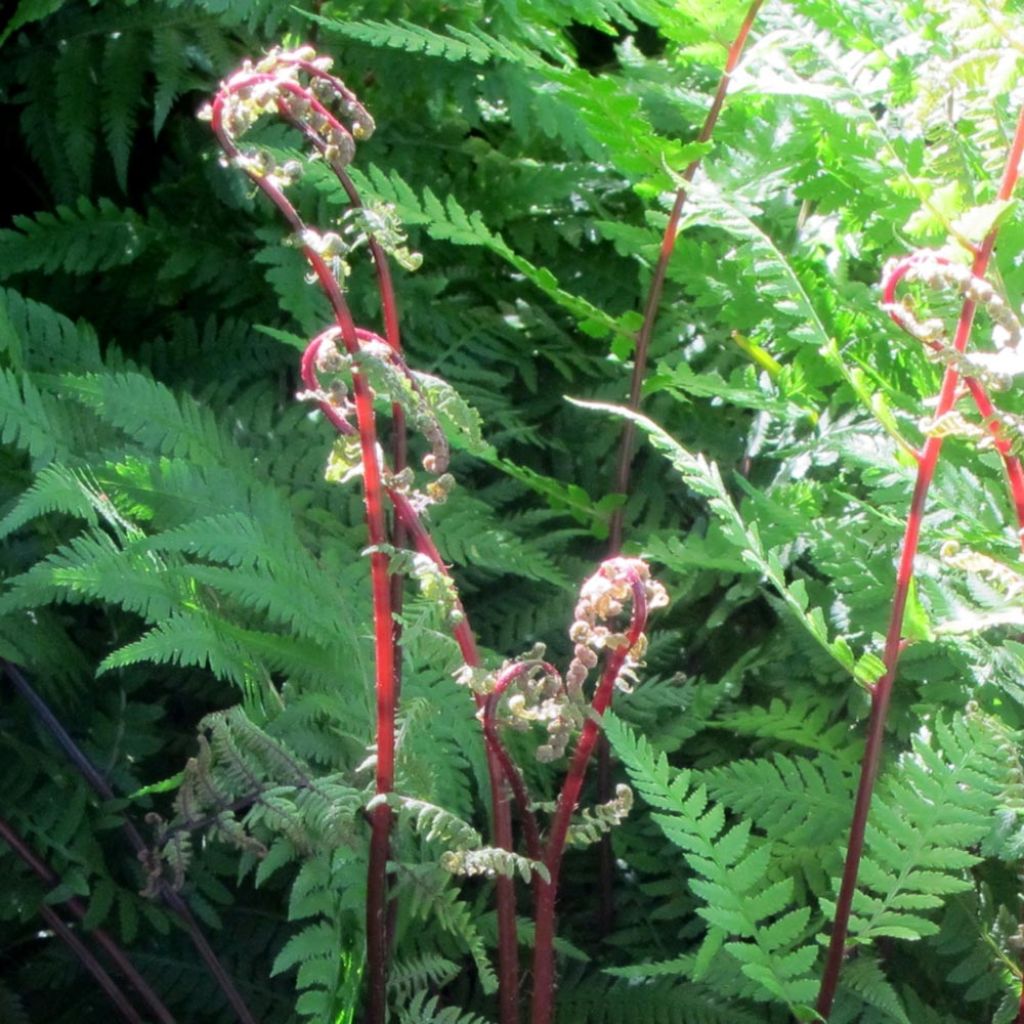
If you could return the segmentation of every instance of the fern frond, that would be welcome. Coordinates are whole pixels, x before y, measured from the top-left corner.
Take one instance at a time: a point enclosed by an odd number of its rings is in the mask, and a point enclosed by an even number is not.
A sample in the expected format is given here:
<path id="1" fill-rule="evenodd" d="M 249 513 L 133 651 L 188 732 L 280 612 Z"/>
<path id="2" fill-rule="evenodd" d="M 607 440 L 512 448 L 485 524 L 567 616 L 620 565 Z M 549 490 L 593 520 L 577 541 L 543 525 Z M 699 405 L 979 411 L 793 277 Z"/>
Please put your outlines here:
<path id="1" fill-rule="evenodd" d="M 861 870 L 861 887 L 854 898 L 850 932 L 851 942 L 864 943 L 881 936 L 913 940 L 938 933 L 938 926 L 921 912 L 939 908 L 950 895 L 969 890 L 973 885 L 964 872 L 982 858 L 969 850 L 990 831 L 1006 762 L 983 716 L 954 717 L 950 723 L 936 718 L 933 738 L 914 736 L 913 749 L 888 776 L 882 793 L 875 803 L 866 834 L 866 851 Z M 822 900 L 827 913 L 832 913 L 832 903 Z"/>
<path id="2" fill-rule="evenodd" d="M 462 819 L 443 808 L 425 801 L 395 793 L 389 793 L 376 796 L 367 807 L 371 809 L 380 803 L 384 803 L 396 810 L 402 819 L 408 821 L 416 832 L 429 842 L 436 842 L 450 848 L 469 850 L 479 848 L 482 842 L 479 832 Z"/>
<path id="3" fill-rule="evenodd" d="M 388 983 L 393 1002 L 400 1004 L 417 992 L 425 992 L 442 988 L 456 977 L 460 969 L 457 963 L 439 954 L 429 952 L 420 954 L 410 959 L 399 961 L 393 964 L 389 973 Z"/>
<path id="4" fill-rule="evenodd" d="M 11 371 L 0 368 L 0 440 L 26 450 L 33 459 L 40 463 L 47 463 L 66 456 L 71 449 L 73 432 L 65 411 L 53 396 L 42 393 L 27 376 L 20 379 Z"/>
<path id="5" fill-rule="evenodd" d="M 9 581 L 7 593 L 0 597 L 0 614 L 55 601 L 81 602 L 87 600 L 104 601 L 139 614 L 151 622 L 167 620 L 182 598 L 180 579 L 134 545 L 122 546 L 103 530 L 95 528 L 88 530 Z"/>
<path id="6" fill-rule="evenodd" d="M 770 870 L 773 852 L 770 845 L 753 839 L 749 820 L 728 826 L 722 806 L 709 803 L 705 786 L 690 789 L 690 772 L 673 773 L 664 755 L 655 755 L 645 740 L 613 716 L 606 716 L 606 731 L 638 791 L 660 810 L 652 816 L 669 840 L 679 847 L 696 876 L 689 885 L 703 903 L 697 913 L 710 925 L 694 966 L 694 977 L 700 978 L 720 949 L 739 962 L 741 972 L 754 983 L 752 990 L 742 992 L 760 1001 L 779 1001 L 798 1013 L 805 1013 L 819 986 L 812 972 L 819 953 L 814 944 L 806 942 L 811 910 L 805 906 L 793 906 L 794 886 L 792 878 L 773 878 Z"/>
<path id="7" fill-rule="evenodd" d="M 140 373 L 127 372 L 81 375 L 64 375 L 60 380 L 60 389 L 66 396 L 83 403 L 109 424 L 124 432 L 149 450 L 161 454 L 184 458 L 201 465 L 230 465 L 239 456 L 219 428 L 212 413 L 190 396 L 179 398 L 167 387 Z"/>
<path id="8" fill-rule="evenodd" d="M 559 1020 L 569 1024 L 630 1024 L 641 1021 L 657 1024 L 764 1024 L 764 1008 L 753 1009 L 743 1006 L 734 1000 L 724 1000 L 712 989 L 703 985 L 661 978 L 639 981 L 630 978 L 610 982 L 605 978 L 600 977 L 559 994 Z"/>
<path id="9" fill-rule="evenodd" d="M 476 27 L 467 31 L 450 24 L 445 35 L 403 19 L 396 22 L 368 20 L 354 21 L 342 21 L 326 18 L 313 18 L 332 32 L 372 46 L 401 50 L 454 62 L 466 61 L 476 64 L 484 64 L 492 60 L 506 62 L 527 67 L 538 67 L 543 63 L 537 53 L 508 39 L 493 36 Z"/>
<path id="10" fill-rule="evenodd" d="M 82 322 L 76 324 L 46 305 L 25 298 L 13 290 L 0 290 L 0 350 L 5 351 L 12 370 L 40 370 L 49 371 L 56 367 L 66 370 L 97 371 L 103 368 L 97 336 L 90 326 Z"/>
<path id="11" fill-rule="evenodd" d="M 82 194 L 90 193 L 98 123 L 98 104 L 93 100 L 100 86 L 95 76 L 96 67 L 94 39 L 77 39 L 74 45 L 67 41 L 58 56 L 52 70 L 55 80 L 56 108 L 53 114 L 57 130 L 60 134 L 70 169 Z"/>
<path id="12" fill-rule="evenodd" d="M 44 211 L 33 218 L 19 215 L 13 219 L 14 229 L 0 231 L 0 278 L 32 272 L 54 273 L 60 270 L 77 275 L 95 273 L 130 264 L 142 254 L 152 235 L 140 216 L 130 209 L 121 210 L 109 199 L 101 198 L 95 205 L 83 195 L 73 207 L 61 205 L 52 213 Z"/>
<path id="13" fill-rule="evenodd" d="M 34 519 L 55 512 L 60 512 L 75 518 L 86 520 L 89 525 L 97 526 L 97 519 L 93 502 L 75 472 L 57 463 L 53 463 L 41 469 L 30 487 L 19 496 L 14 506 L 0 521 L 0 538 L 5 537 Z"/>
<path id="14" fill-rule="evenodd" d="M 99 665 L 98 673 L 146 662 L 208 668 L 216 677 L 233 682 L 248 693 L 252 691 L 259 673 L 255 664 L 233 637 L 227 635 L 221 623 L 211 617 L 198 615 L 185 615 L 180 613 L 167 617 L 137 640 L 125 645 L 106 657 Z"/>
<path id="15" fill-rule="evenodd" d="M 474 1013 L 461 1011 L 455 1007 L 440 1008 L 438 996 L 428 998 L 427 992 L 421 991 L 414 996 L 409 1004 L 398 1011 L 400 1024 L 491 1024 L 484 1018 Z"/>
<path id="16" fill-rule="evenodd" d="M 487 994 L 496 991 L 498 985 L 497 976 L 487 954 L 485 944 L 476 922 L 474 912 L 459 896 L 458 892 L 450 884 L 450 875 L 431 865 L 416 865 L 402 864 L 398 872 L 400 890 L 408 901 L 411 915 L 416 918 L 434 917 L 445 931 L 456 938 L 462 946 L 468 950 L 473 959 L 482 988 Z"/>
<path id="17" fill-rule="evenodd" d="M 106 144 L 114 165 L 117 181 L 123 194 L 127 190 L 129 163 L 142 99 L 145 74 L 149 63 L 144 38 L 141 33 L 121 33 L 109 35 L 104 44 L 102 68 L 102 89 L 100 113 Z"/>

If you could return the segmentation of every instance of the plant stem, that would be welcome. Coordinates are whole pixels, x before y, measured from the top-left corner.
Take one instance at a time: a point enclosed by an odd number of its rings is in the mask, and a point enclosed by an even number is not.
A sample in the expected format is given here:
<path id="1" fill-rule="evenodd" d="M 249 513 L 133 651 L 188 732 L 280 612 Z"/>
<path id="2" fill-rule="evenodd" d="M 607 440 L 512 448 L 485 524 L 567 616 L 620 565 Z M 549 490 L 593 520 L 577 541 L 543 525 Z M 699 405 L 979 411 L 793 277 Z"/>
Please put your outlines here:
<path id="1" fill-rule="evenodd" d="M 679 187 L 676 194 L 645 303 L 641 327 L 637 337 L 628 404 L 630 411 L 639 411 L 651 339 L 660 306 L 665 279 L 678 234 L 678 226 L 687 196 L 686 187 Z M 727 53 L 727 59 L 715 94 L 698 137 L 699 142 L 710 141 L 722 109 L 730 83 L 763 0 L 753 0 Z M 599 889 L 598 932 L 603 936 L 609 934 L 614 922 L 614 862 L 611 835 L 601 837 L 599 848 Z M 624 495 L 629 491 L 635 433 L 635 424 L 628 418 L 623 424 L 612 491 Z M 612 781 L 610 747 L 603 733 L 598 741 L 598 802 L 604 802 L 612 797 Z M 606 558 L 620 554 L 624 529 L 624 506 L 614 509 L 609 524 L 609 539 Z M 687 167 L 682 176 L 686 183 L 691 183 L 703 159 L 697 156 Z"/>
<path id="2" fill-rule="evenodd" d="M 500 874 L 495 881 L 495 888 L 498 936 L 499 1019 L 502 1024 L 517 1024 L 519 1017 L 519 959 L 514 880 Z M 512 852 L 514 848 L 506 775 L 500 754 L 490 741 L 486 743 L 486 755 L 493 819 L 492 834 L 495 847 Z M 428 557 L 443 575 L 450 579 L 450 574 L 432 538 L 423 525 L 408 499 L 400 492 L 390 488 L 388 492 L 398 521 L 403 525 L 417 550 Z M 461 602 L 457 600 L 452 631 L 465 664 L 472 668 L 480 667 L 481 661 L 473 632 Z M 526 824 L 528 807 L 524 792 L 516 794 Z M 478 709 L 485 708 L 485 698 L 474 694 Z"/>
<path id="3" fill-rule="evenodd" d="M 123 1018 L 133 1024 L 144 1024 L 143 1019 L 134 1008 L 114 981 L 85 945 L 51 907 L 42 902 L 38 909 L 40 914 L 54 932 L 71 950 L 115 1005 Z"/>
<path id="4" fill-rule="evenodd" d="M 175 1019 L 159 997 L 139 973 L 125 953 L 116 942 L 104 929 L 94 928 L 91 934 L 135 989 L 140 994 L 155 1017 L 162 1024 L 175 1024 Z M 59 876 L 37 857 L 5 819 L 0 818 L 0 836 L 14 852 L 44 883 L 52 888 L 61 882 Z M 73 895 L 64 903 L 79 920 L 84 920 L 88 909 Z"/>
<path id="5" fill-rule="evenodd" d="M 106 801 L 116 800 L 114 791 L 80 748 L 75 743 L 46 703 L 17 668 L 10 662 L 2 661 L 3 671 L 40 720 L 55 741 L 92 789 Z M 182 922 L 194 946 L 223 993 L 241 1024 L 256 1024 L 256 1020 L 236 987 L 232 978 L 225 970 L 207 941 L 183 897 L 164 880 L 160 878 L 159 889 L 161 897 Z M 147 845 L 132 822 L 124 817 L 121 827 L 140 860 L 144 860 L 149 853 Z"/>
<path id="6" fill-rule="evenodd" d="M 383 505 L 382 468 L 377 448 L 377 431 L 371 388 L 357 364 L 353 364 L 352 383 L 363 470 L 365 515 L 369 542 L 374 633 L 376 717 L 375 795 L 390 795 L 394 785 L 395 719 L 397 694 L 394 621 L 388 556 L 384 549 L 388 541 Z M 361 349 L 357 329 L 338 281 L 321 255 L 310 245 L 305 224 L 276 181 L 245 160 L 235 141 L 224 109 L 234 97 L 255 86 L 272 85 L 277 89 L 276 107 L 283 119 L 295 125 L 325 154 L 324 139 L 311 140 L 311 130 L 293 114 L 285 97 L 293 96 L 335 133 L 331 138 L 354 137 L 320 102 L 311 90 L 282 74 L 263 72 L 235 76 L 222 86 L 212 105 L 211 126 L 222 148 L 278 208 L 301 241 L 303 252 L 330 304 L 346 351 L 355 359 Z M 388 914 L 388 863 L 393 813 L 386 801 L 380 801 L 371 813 L 371 832 L 367 881 L 366 922 L 368 998 L 368 1024 L 385 1024 L 387 1014 Z M 341 82 L 305 61 L 281 58 L 280 68 L 298 64 L 313 77 L 324 79 L 354 109 L 362 110 L 354 96 Z M 388 323 L 397 343 L 396 323 Z M 388 318 L 394 315 L 393 303 L 386 311 Z"/>
<path id="7" fill-rule="evenodd" d="M 918 463 L 917 477 L 905 529 L 884 653 L 885 672 L 871 689 L 871 710 L 868 726 L 868 733 L 855 802 L 846 857 L 826 962 L 816 1007 L 818 1014 L 827 1021 L 830 1015 L 840 975 L 871 800 L 882 753 L 885 724 L 900 654 L 903 646 L 902 631 L 927 496 L 942 448 L 943 437 L 930 436 L 926 441 Z M 1022 108 L 998 195 L 999 200 L 1009 200 L 1017 182 L 1024 143 L 1024 112 Z M 960 376 L 955 366 L 950 363 L 944 374 L 937 405 L 936 418 L 948 412 L 954 404 Z M 953 344 L 954 351 L 962 354 L 968 345 L 976 304 L 966 298 L 962 306 Z M 995 242 L 997 229 L 992 228 L 975 255 L 972 271 L 978 278 L 984 276 Z"/>
<path id="8" fill-rule="evenodd" d="M 588 763 L 600 733 L 600 718 L 611 704 L 616 680 L 623 668 L 629 651 L 637 642 L 646 625 L 647 613 L 646 591 L 634 568 L 627 572 L 634 596 L 630 625 L 625 642 L 609 653 L 563 784 L 549 830 L 542 860 L 549 873 L 549 879 L 535 878 L 535 939 L 533 965 L 534 977 L 531 1024 L 550 1024 L 553 1018 L 555 979 L 554 947 L 555 913 L 560 869 L 572 815 L 578 803 Z"/>
<path id="9" fill-rule="evenodd" d="M 628 406 L 631 411 L 639 411 L 642 386 L 645 375 L 651 338 L 659 309 L 667 270 L 676 244 L 679 223 L 687 197 L 687 188 L 683 186 L 677 190 L 646 299 L 641 327 L 637 337 Z M 738 64 L 753 24 L 764 0 L 753 0 L 728 51 L 726 63 L 716 91 L 697 140 L 702 143 L 710 141 L 720 115 L 733 74 Z M 620 440 L 613 489 L 615 493 L 624 494 L 628 492 L 636 424 L 627 419 Z M 621 548 L 624 510 L 619 506 L 611 516 L 608 557 L 616 556 Z M 701 164 L 703 157 L 696 157 L 681 174 L 683 181 L 690 184 Z"/>

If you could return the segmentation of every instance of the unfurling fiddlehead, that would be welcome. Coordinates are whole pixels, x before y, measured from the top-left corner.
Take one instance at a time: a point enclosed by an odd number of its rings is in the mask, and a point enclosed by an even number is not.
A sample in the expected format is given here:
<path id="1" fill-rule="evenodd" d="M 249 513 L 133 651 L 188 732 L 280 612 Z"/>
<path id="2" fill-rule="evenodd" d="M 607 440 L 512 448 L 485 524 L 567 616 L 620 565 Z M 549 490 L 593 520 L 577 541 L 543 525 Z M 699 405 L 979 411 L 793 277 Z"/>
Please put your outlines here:
<path id="1" fill-rule="evenodd" d="M 442 382 L 410 371 L 401 355 L 394 295 L 384 249 L 408 268 L 418 264 L 388 212 L 366 209 L 345 169 L 354 156 L 355 142 L 373 132 L 373 120 L 341 81 L 330 74 L 330 61 L 306 49 L 273 52 L 226 79 L 206 114 L 230 165 L 240 168 L 284 215 L 334 313 L 334 324 L 316 336 L 305 349 L 300 370 L 306 398 L 313 399 L 341 436 L 328 467 L 329 478 L 363 477 L 373 599 L 377 712 L 375 795 L 368 808 L 372 824 L 366 907 L 368 998 L 367 1022 L 381 1024 L 386 1020 L 388 863 L 393 813 L 412 809 L 410 801 L 394 794 L 397 674 L 394 573 L 406 563 L 437 597 L 459 647 L 484 729 L 494 825 L 492 848 L 463 840 L 442 856 L 443 865 L 455 873 L 496 875 L 500 1018 L 503 1024 L 517 1023 L 519 978 L 513 874 L 534 878 L 536 917 L 534 1024 L 549 1024 L 554 987 L 554 911 L 559 869 L 602 715 L 616 686 L 626 688 L 644 654 L 647 613 L 667 600 L 664 591 L 639 559 L 609 558 L 583 585 L 571 632 L 575 655 L 564 679 L 537 654 L 506 664 L 495 675 L 485 671 L 453 581 L 420 516 L 427 505 L 444 499 L 453 482 L 446 470 L 449 446 L 440 424 L 448 394 Z M 283 191 L 303 170 L 298 160 L 278 166 L 267 154 L 241 148 L 238 139 L 264 115 L 278 116 L 297 130 L 335 173 L 358 216 L 343 218 L 335 232 L 310 230 Z M 499 726 L 527 727 L 541 722 L 547 735 L 536 751 L 539 761 L 562 758 L 573 734 L 580 733 L 544 842 L 523 777 L 500 741 Z M 366 243 L 375 261 L 384 322 L 384 337 L 355 324 L 343 292 L 351 250 Z M 624 787 L 614 798 L 585 815 L 572 841 L 592 841 L 628 814 L 632 796 Z M 429 449 L 422 466 L 437 477 L 420 491 L 405 461 L 405 418 L 423 434 Z M 374 397 L 391 401 L 397 438 L 394 469 L 389 469 L 378 445 Z M 515 853 L 507 788 L 511 788 L 522 821 L 527 857 Z M 589 703 L 584 695 L 585 678 L 604 657 L 604 669 Z M 393 507 L 395 523 L 389 532 L 384 511 L 385 495 Z M 397 559 L 406 537 L 416 553 Z M 431 807 L 434 822 L 447 812 Z"/>

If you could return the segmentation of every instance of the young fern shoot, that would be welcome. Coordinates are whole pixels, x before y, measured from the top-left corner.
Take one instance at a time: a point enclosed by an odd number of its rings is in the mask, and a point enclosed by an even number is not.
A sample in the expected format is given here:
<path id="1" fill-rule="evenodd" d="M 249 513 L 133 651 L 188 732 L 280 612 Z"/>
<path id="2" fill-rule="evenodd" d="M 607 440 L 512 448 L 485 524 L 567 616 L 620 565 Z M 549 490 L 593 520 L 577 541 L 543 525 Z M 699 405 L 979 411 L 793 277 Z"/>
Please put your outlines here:
<path id="1" fill-rule="evenodd" d="M 927 497 L 945 438 L 940 431 L 931 431 L 917 457 L 917 476 L 905 528 L 883 658 L 885 672 L 870 689 L 871 711 L 839 894 L 816 1010 L 824 1021 L 830 1017 L 845 954 L 846 939 L 873 792 L 880 765 L 885 725 L 899 659 L 905 645 L 903 628 Z M 993 310 L 992 291 L 984 279 L 998 231 L 993 227 L 976 250 L 970 272 L 958 284 L 964 297 L 954 337 L 947 354 L 930 324 L 920 325 L 909 312 L 894 304 L 895 288 L 904 277 L 922 273 L 926 260 L 922 257 L 904 260 L 889 268 L 883 287 L 885 304 L 894 320 L 947 361 L 933 420 L 938 423 L 952 411 L 958 398 L 962 371 L 970 372 L 964 381 L 985 421 L 995 436 L 995 447 L 1002 454 L 1019 520 L 1024 496 L 1019 463 L 1005 440 L 999 437 L 995 411 L 977 374 L 981 364 L 971 362 L 966 353 L 979 300 Z M 1021 109 L 998 194 L 999 201 L 1009 201 L 1017 183 L 1024 146 L 1024 113 Z M 931 276 L 944 277 L 942 262 L 929 258 Z M 994 319 L 1002 327 L 998 314 Z"/>
<path id="2" fill-rule="evenodd" d="M 368 334 L 357 329 L 331 261 L 342 254 L 342 240 L 332 232 L 322 235 L 308 228 L 283 190 L 302 169 L 298 163 L 277 168 L 263 153 L 241 150 L 237 141 L 262 115 L 277 115 L 298 130 L 346 184 L 344 168 L 354 156 L 356 139 L 367 139 L 374 129 L 373 120 L 347 87 L 329 72 L 331 60 L 318 57 L 309 47 L 293 51 L 274 50 L 255 65 L 249 62 L 223 83 L 206 115 L 230 165 L 240 168 L 284 215 L 331 306 L 336 323 L 330 338 L 338 338 L 351 359 L 357 358 Z M 386 546 L 389 538 L 384 514 L 382 472 L 372 391 L 364 374 L 357 366 L 351 375 L 363 478 L 367 530 L 370 547 L 374 626 L 376 713 L 376 795 L 389 795 L 394 785 L 395 729 L 397 690 L 393 601 Z M 367 889 L 367 950 L 369 985 L 369 1022 L 379 1024 L 385 1022 L 388 944 L 386 921 L 387 871 L 393 810 L 382 800 L 373 808 Z M 397 319 L 389 275 L 382 257 L 377 261 L 387 331 L 396 350 L 398 344 Z M 344 418 L 332 410 L 327 416 L 340 431 L 351 432 Z M 322 334 L 311 345 L 315 358 L 325 338 Z M 303 359 L 303 376 L 310 377 L 309 360 Z"/>
<path id="3" fill-rule="evenodd" d="M 571 631 L 576 653 L 565 679 L 538 656 L 510 663 L 494 677 L 484 671 L 472 631 L 447 568 L 420 517 L 420 510 L 447 492 L 447 443 L 414 374 L 406 367 L 399 348 L 396 306 L 381 243 L 370 234 L 384 313 L 386 339 L 355 324 L 335 269 L 347 253 L 346 242 L 335 232 L 318 233 L 307 226 L 283 190 L 302 169 L 297 163 L 278 168 L 263 153 L 242 150 L 237 141 L 262 115 L 277 115 L 299 131 L 336 173 L 354 207 L 362 206 L 345 168 L 354 154 L 355 140 L 371 133 L 374 123 L 350 91 L 329 72 L 330 62 L 306 49 L 273 52 L 256 64 L 247 63 L 223 84 L 207 114 L 229 164 L 241 168 L 284 215 L 331 306 L 335 323 L 312 340 L 301 357 L 301 381 L 342 438 L 329 474 L 342 476 L 358 466 L 362 477 L 371 563 L 377 708 L 375 796 L 370 806 L 371 832 L 366 906 L 368 1022 L 383 1024 L 387 1017 L 388 877 L 395 769 L 395 718 L 398 693 L 394 591 L 388 556 L 406 537 L 442 583 L 452 633 L 459 647 L 483 727 L 490 783 L 495 847 L 503 856 L 490 856 L 488 870 L 497 872 L 499 1008 L 501 1024 L 516 1024 L 519 1018 L 519 973 L 512 866 L 516 864 L 508 788 L 520 812 L 528 857 L 533 864 L 536 917 L 533 1024 L 549 1024 L 553 1016 L 555 906 L 560 865 L 604 710 L 644 655 L 648 611 L 667 602 L 664 589 L 651 579 L 647 565 L 638 559 L 609 558 L 583 586 Z M 524 723 L 544 719 L 550 739 L 537 750 L 538 759 L 551 760 L 563 754 L 573 731 L 582 729 L 544 842 L 522 775 L 501 743 L 496 712 L 502 698 Z M 398 450 L 399 467 L 388 469 L 378 445 L 374 400 L 378 377 L 398 410 L 421 428 L 432 450 L 423 460 L 427 471 L 443 474 L 422 493 L 414 490 L 412 470 L 404 466 L 404 439 Z M 613 805 L 586 819 L 587 835 L 597 835 L 625 815 L 630 801 L 620 793 Z M 604 669 L 589 705 L 583 694 L 584 679 L 604 655 Z M 351 382 L 351 398 L 340 380 L 325 388 L 320 375 L 344 373 Z M 385 496 L 395 512 L 395 527 L 389 535 L 384 507 Z M 411 255 L 402 248 L 395 256 L 408 260 Z M 629 608 L 626 626 L 617 624 Z"/>

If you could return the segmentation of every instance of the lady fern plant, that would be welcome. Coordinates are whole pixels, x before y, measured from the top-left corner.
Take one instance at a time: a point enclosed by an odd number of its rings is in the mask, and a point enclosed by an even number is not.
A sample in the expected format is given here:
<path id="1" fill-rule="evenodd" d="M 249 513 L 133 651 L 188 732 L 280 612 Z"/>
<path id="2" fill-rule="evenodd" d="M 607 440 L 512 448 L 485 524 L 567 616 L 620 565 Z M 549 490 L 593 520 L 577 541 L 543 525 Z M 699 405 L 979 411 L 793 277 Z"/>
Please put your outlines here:
<path id="1" fill-rule="evenodd" d="M 93 796 L 18 689 L 0 693 L 7 836 L 61 879 L 48 901 L 143 1017 L 149 1005 L 92 929 L 113 940 L 175 1018 L 354 1020 L 365 984 L 370 818 L 390 817 L 388 1009 L 396 1020 L 488 1019 L 512 943 L 492 907 L 494 885 L 518 887 L 512 920 L 524 951 L 537 945 L 530 912 L 565 771 L 554 754 L 585 708 L 561 700 L 574 647 L 560 628 L 574 585 L 606 550 L 615 509 L 630 526 L 619 555 L 655 564 L 674 601 L 650 630 L 644 683 L 616 700 L 608 790 L 584 788 L 558 869 L 555 1017 L 565 1021 L 777 1022 L 814 1015 L 843 897 L 843 857 L 920 452 L 944 440 L 925 506 L 861 861 L 829 1020 L 958 1024 L 1019 1017 L 1021 584 L 1013 491 L 1020 418 L 1011 312 L 1020 299 L 1021 215 L 997 190 L 1019 117 L 1019 14 L 1012 5 L 936 0 L 908 7 L 776 0 L 761 7 L 710 145 L 694 142 L 749 6 L 594 0 L 529 4 L 305 4 L 159 1 L 137 6 L 23 3 L 3 45 L 0 82 L 12 102 L 10 228 L 0 233 L 4 532 L 3 649 L 121 802 Z M 345 276 L 347 302 L 382 324 L 354 365 L 324 341 L 300 381 L 294 358 L 333 316 L 301 253 L 245 178 L 219 169 L 194 109 L 246 55 L 264 51 L 289 28 L 337 57 L 381 124 L 346 172 L 364 207 L 349 211 L 324 261 Z M 419 579 L 402 600 L 393 790 L 378 795 L 373 753 L 378 714 L 362 498 L 323 479 L 324 418 L 347 407 L 353 370 L 366 374 L 381 421 L 403 406 L 418 455 L 446 435 L 460 485 L 423 515 L 420 476 L 397 479 L 383 550 L 398 578 Z M 62 942 L 41 936 L 36 912 L 49 883 L 10 852 L 10 890 L 0 908 L 1 1013 L 83 1021 L 106 1015 L 104 990 L 77 981 Z M 607 495 L 645 291 L 662 260 L 665 282 L 635 426 L 666 454 L 638 452 L 628 494 Z M 307 164 L 291 132 L 266 122 L 252 136 L 278 172 L 295 160 L 305 168 L 288 195 L 310 224 L 326 224 L 352 200 L 323 159 Z M 170 907 L 148 895 L 176 884 L 247 1010 L 231 1006 Z M 995 344 L 959 355 L 935 325 L 957 317 L 967 287 L 999 330 Z M 381 301 L 380 263 L 348 257 L 389 240 L 425 257 L 414 275 L 394 261 L 393 307 Z M 513 849 L 493 841 L 488 750 L 509 780 Z M 950 367 L 966 389 L 941 417 L 926 403 Z M 140 866 L 113 822 L 150 817 Z M 342 440 L 329 461 L 333 478 L 360 475 L 359 454 Z M 605 932 L 593 928 L 596 892 L 610 884 L 617 913 Z M 997 225 L 988 272 L 972 279 L 967 265 Z M 662 246 L 681 185 L 680 244 L 669 259 Z M 611 836 L 604 883 L 585 843 Z M 312 416 L 295 389 L 333 403 Z M 442 380 L 481 411 L 476 422 Z"/>

